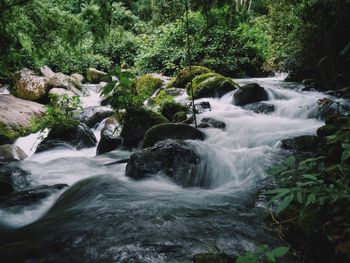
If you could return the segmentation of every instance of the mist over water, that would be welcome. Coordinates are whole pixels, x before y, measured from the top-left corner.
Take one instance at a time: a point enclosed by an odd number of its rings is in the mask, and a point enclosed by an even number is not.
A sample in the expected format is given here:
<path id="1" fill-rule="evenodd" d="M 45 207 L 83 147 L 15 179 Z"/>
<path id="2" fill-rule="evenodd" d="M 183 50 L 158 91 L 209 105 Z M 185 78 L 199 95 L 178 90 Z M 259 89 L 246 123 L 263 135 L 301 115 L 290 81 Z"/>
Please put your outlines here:
<path id="1" fill-rule="evenodd" d="M 39 258 L 45 258 L 45 262 L 93 262 L 191 262 L 191 255 L 202 252 L 215 252 L 215 245 L 230 255 L 246 249 L 252 249 L 263 243 L 278 246 L 280 241 L 276 237 L 263 223 L 264 210 L 256 206 L 256 195 L 266 184 L 266 169 L 286 155 L 278 146 L 282 139 L 308 134 L 313 135 L 323 122 L 313 118 L 318 109 L 316 101 L 326 96 L 318 92 L 302 92 L 299 84 L 282 82 L 283 76 L 272 78 L 238 80 L 239 84 L 257 82 L 267 90 L 269 99 L 267 103 L 275 106 L 275 111 L 268 114 L 258 114 L 233 105 L 233 91 L 218 99 L 202 99 L 197 101 L 209 101 L 212 110 L 198 115 L 198 120 L 209 116 L 226 123 L 225 130 L 210 128 L 202 130 L 207 136 L 206 140 L 189 142 L 200 156 L 198 181 L 203 182 L 204 188 L 182 188 L 161 174 L 139 181 L 131 180 L 124 175 L 126 164 L 104 165 L 119 159 L 126 159 L 132 152 L 118 151 L 95 157 L 96 148 L 77 150 L 65 147 L 59 148 L 33 155 L 19 164 L 21 168 L 30 173 L 33 185 L 66 183 L 71 186 L 63 193 L 52 196 L 31 210 L 26 209 L 15 213 L 0 208 L 0 223 L 15 230 L 4 237 L 0 237 L 0 245 L 7 244 L 21 251 L 20 255 L 32 262 Z M 87 106 L 98 102 L 98 98 L 85 99 Z M 26 143 L 32 144 L 28 141 L 17 141 L 18 146 L 27 148 Z M 101 125 L 94 131 L 98 134 L 103 126 Z M 184 95 L 177 100 L 187 100 Z M 19 239 L 25 241 L 18 244 Z M 4 251 L 0 249 L 0 256 Z"/>

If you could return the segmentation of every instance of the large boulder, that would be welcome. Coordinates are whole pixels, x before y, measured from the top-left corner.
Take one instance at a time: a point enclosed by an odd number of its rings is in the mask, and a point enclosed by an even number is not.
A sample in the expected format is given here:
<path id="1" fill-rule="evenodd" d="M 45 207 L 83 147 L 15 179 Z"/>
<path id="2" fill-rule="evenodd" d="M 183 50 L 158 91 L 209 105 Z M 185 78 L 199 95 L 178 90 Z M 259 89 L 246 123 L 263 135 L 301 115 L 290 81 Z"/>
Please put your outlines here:
<path id="1" fill-rule="evenodd" d="M 51 106 L 52 105 L 59 105 L 59 104 L 62 100 L 63 97 L 66 96 L 69 98 L 72 98 L 77 95 L 71 91 L 67 90 L 63 88 L 52 88 L 49 92 L 49 97 Z"/>
<path id="2" fill-rule="evenodd" d="M 82 84 L 86 82 L 86 81 L 83 75 L 82 75 L 78 73 L 75 73 L 71 75 L 71 77 L 77 80 L 81 83 L 82 83 Z"/>
<path id="3" fill-rule="evenodd" d="M 142 179 L 155 174 L 161 173 L 169 177 L 177 183 L 184 186 L 191 186 L 195 185 L 197 171 L 196 167 L 200 159 L 190 145 L 184 142 L 181 142 L 170 140 L 157 143 L 156 145 L 138 152 L 131 155 L 130 159 L 126 167 L 126 176 L 136 179 Z"/>
<path id="4" fill-rule="evenodd" d="M 238 88 L 238 86 L 232 79 L 228 78 L 216 73 L 206 73 L 208 74 L 203 74 L 196 77 L 193 80 L 192 89 L 193 87 L 193 95 L 194 99 L 209 97 L 220 97 L 229 92 L 234 90 Z M 190 85 L 187 85 L 187 91 L 188 95 L 191 95 Z"/>
<path id="5" fill-rule="evenodd" d="M 21 69 L 23 70 L 17 72 L 14 76 L 13 95 L 19 98 L 31 101 L 42 101 L 46 99 L 49 90 L 51 85 L 48 77 L 35 76 L 34 72 L 30 70 L 26 69 Z"/>
<path id="6" fill-rule="evenodd" d="M 0 199 L 0 207 L 3 208 L 7 208 L 17 206 L 31 206 L 57 192 L 69 186 L 65 184 L 56 184 L 58 185 L 49 186 L 43 185 L 45 186 L 40 186 L 30 189 L 17 192 L 11 193 Z"/>
<path id="7" fill-rule="evenodd" d="M 247 84 L 240 87 L 236 93 L 234 95 L 234 104 L 238 106 L 243 106 L 249 104 L 267 100 L 268 99 L 268 95 L 264 88 L 259 85 L 260 84 L 254 83 L 250 83 L 252 84 Z"/>
<path id="8" fill-rule="evenodd" d="M 152 96 L 154 92 L 162 86 L 162 80 L 158 78 L 156 78 L 149 74 L 142 76 L 136 81 L 136 90 L 138 94 L 143 96 L 148 97 Z"/>
<path id="9" fill-rule="evenodd" d="M 249 104 L 242 107 L 243 109 L 252 111 L 256 113 L 260 113 L 265 114 L 271 113 L 275 111 L 275 105 L 262 102 L 258 102 L 250 104 Z"/>
<path id="10" fill-rule="evenodd" d="M 162 124 L 159 124 L 149 129 L 146 133 L 144 139 L 143 148 L 152 147 L 156 142 L 168 139 L 186 140 L 190 139 L 194 140 L 198 139 L 199 140 L 204 140 L 205 136 L 201 131 L 191 126 L 186 124 L 181 124 L 166 123 Z"/>
<path id="11" fill-rule="evenodd" d="M 112 151 L 116 149 L 120 146 L 122 145 L 123 140 L 119 135 L 120 131 L 119 130 L 119 124 L 113 117 L 106 120 L 106 121 L 105 125 L 101 132 L 101 138 L 98 144 L 97 150 L 97 154 L 101 154 Z"/>
<path id="12" fill-rule="evenodd" d="M 24 160 L 27 156 L 22 149 L 15 145 L 5 144 L 7 145 L 4 145 L 0 146 L 0 164 L 14 161 Z"/>
<path id="13" fill-rule="evenodd" d="M 158 111 L 166 118 L 171 122 L 172 121 L 174 121 L 174 116 L 179 112 L 187 112 L 187 108 L 186 106 L 176 102 L 172 101 L 165 101 L 165 102 L 161 104 Z"/>
<path id="14" fill-rule="evenodd" d="M 97 84 L 101 82 L 103 78 L 103 77 L 107 75 L 108 74 L 104 72 L 96 69 L 97 68 L 89 68 L 87 71 L 87 79 L 90 83 Z"/>
<path id="15" fill-rule="evenodd" d="M 124 119 L 123 126 L 121 133 L 121 137 L 123 138 L 123 142 L 124 146 L 129 147 L 137 147 L 143 139 L 145 134 L 148 129 L 155 125 L 168 122 L 168 120 L 162 116 L 150 110 L 143 108 L 134 108 L 128 110 L 125 115 Z"/>
<path id="16" fill-rule="evenodd" d="M 81 123 L 74 127 L 69 127 L 52 129 L 49 133 L 47 137 L 40 143 L 36 151 L 36 152 L 40 152 L 59 146 L 64 145 L 68 145 L 77 149 L 87 148 L 95 146 L 97 142 L 96 138 L 90 129 L 85 124 Z"/>
<path id="17" fill-rule="evenodd" d="M 190 67 L 187 67 L 181 70 L 176 77 L 176 78 L 172 84 L 174 87 L 178 88 L 185 89 L 190 81 L 194 79 L 195 77 L 203 74 L 210 73 L 213 71 L 203 66 L 192 66 L 190 70 Z"/>
<path id="18" fill-rule="evenodd" d="M 29 134 L 32 130 L 32 119 L 40 117 L 45 113 L 45 109 L 43 105 L 33 102 L 20 99 L 10 95 L 0 95 L 0 135 L 4 136 L 11 139 L 15 138 Z"/>
<path id="19" fill-rule="evenodd" d="M 82 111 L 77 117 L 77 120 L 85 124 L 89 127 L 92 128 L 105 119 L 111 117 L 114 113 L 114 112 L 111 108 L 102 106 L 92 106 L 84 109 Z"/>

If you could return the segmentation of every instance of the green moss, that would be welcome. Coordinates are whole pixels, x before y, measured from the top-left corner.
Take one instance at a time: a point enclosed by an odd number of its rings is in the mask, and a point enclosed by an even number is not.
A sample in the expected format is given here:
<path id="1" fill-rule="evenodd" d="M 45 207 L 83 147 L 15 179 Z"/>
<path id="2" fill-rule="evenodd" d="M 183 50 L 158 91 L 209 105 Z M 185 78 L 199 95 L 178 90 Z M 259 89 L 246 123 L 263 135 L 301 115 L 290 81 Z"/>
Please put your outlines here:
<path id="1" fill-rule="evenodd" d="M 161 90 L 160 90 L 158 94 L 154 99 L 153 104 L 153 108 L 155 108 L 167 102 L 175 102 L 174 97 L 166 93 L 167 92 L 163 89 Z"/>
<path id="2" fill-rule="evenodd" d="M 174 84 L 176 80 L 176 78 L 172 78 L 166 85 L 165 87 L 166 89 L 174 87 Z"/>
<path id="3" fill-rule="evenodd" d="M 197 76 L 208 73 L 212 72 L 210 69 L 202 66 L 192 66 L 191 69 L 188 67 L 185 68 L 179 72 L 173 84 L 174 87 L 185 89 L 190 81 L 194 79 Z"/>
<path id="4" fill-rule="evenodd" d="M 174 101 L 165 101 L 165 102 L 161 104 L 158 110 L 159 114 L 160 113 L 166 118 L 170 121 L 173 121 L 174 119 L 175 114 L 179 112 L 187 112 L 187 107 L 181 104 Z"/>
<path id="5" fill-rule="evenodd" d="M 164 124 L 159 124 L 152 127 L 146 132 L 143 145 L 143 148 L 152 147 L 156 142 L 168 139 L 172 139 L 185 140 L 189 139 L 196 140 L 194 139 L 204 140 L 205 136 L 202 132 L 195 128 L 189 125 L 185 124 L 178 124 L 162 123 Z"/>
<path id="6" fill-rule="evenodd" d="M 10 139 L 15 139 L 19 137 L 25 136 L 33 132 L 33 131 L 32 127 L 19 126 L 15 127 L 10 127 L 10 128 L 5 125 L 0 123 L 0 135 L 4 136 Z"/>
<path id="7" fill-rule="evenodd" d="M 152 96 L 153 93 L 162 86 L 162 82 L 160 79 L 152 77 L 152 76 L 148 74 L 149 75 L 145 75 L 139 78 L 136 83 L 136 89 L 138 94 L 143 96 L 148 97 Z"/>
<path id="8" fill-rule="evenodd" d="M 178 122 L 182 122 L 186 120 L 187 120 L 187 115 L 185 111 L 181 111 L 179 112 L 178 112 L 174 115 L 173 122 L 180 123 Z"/>
<path id="9" fill-rule="evenodd" d="M 235 90 L 238 86 L 232 79 L 228 78 L 216 73 L 206 73 L 208 74 L 203 74 L 194 78 L 192 83 L 193 93 L 193 97 L 196 99 L 206 97 L 220 97 L 226 93 Z M 188 85 L 187 89 L 187 93 L 191 96 L 190 85 Z"/>

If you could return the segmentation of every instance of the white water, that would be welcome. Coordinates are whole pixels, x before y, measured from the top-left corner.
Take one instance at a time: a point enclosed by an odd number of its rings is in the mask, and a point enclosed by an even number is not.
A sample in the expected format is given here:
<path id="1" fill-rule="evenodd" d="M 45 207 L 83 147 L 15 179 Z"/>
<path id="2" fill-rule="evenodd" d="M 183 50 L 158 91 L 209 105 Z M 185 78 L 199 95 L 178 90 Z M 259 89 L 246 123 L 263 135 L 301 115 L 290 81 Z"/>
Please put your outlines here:
<path id="1" fill-rule="evenodd" d="M 95 148 L 77 151 L 73 149 L 59 148 L 34 155 L 21 163 L 20 167 L 30 172 L 34 185 L 65 183 L 71 185 L 83 179 L 95 176 L 100 183 L 107 179 L 103 175 L 111 177 L 116 180 L 107 184 L 111 187 L 102 192 L 91 192 L 92 197 L 80 205 L 84 209 L 88 208 L 93 217 L 104 219 L 103 215 L 108 211 L 113 214 L 113 220 L 122 220 L 107 231 L 106 242 L 99 241 L 106 254 L 113 253 L 108 250 L 113 242 L 117 242 L 116 246 L 118 251 L 123 247 L 125 255 L 138 255 L 140 262 L 165 262 L 163 254 L 155 253 L 142 245 L 121 244 L 117 241 L 126 235 L 139 239 L 147 239 L 150 235 L 174 246 L 180 244 L 186 248 L 187 253 L 202 252 L 202 246 L 191 239 L 197 239 L 204 243 L 218 242 L 231 249 L 254 247 L 254 233 L 264 232 L 258 228 L 252 230 L 251 237 L 235 237 L 232 231 L 239 231 L 229 226 L 233 215 L 239 215 L 238 225 L 248 231 L 244 226 L 246 218 L 251 216 L 250 210 L 243 213 L 239 210 L 235 210 L 236 205 L 245 203 L 250 198 L 254 199 L 255 191 L 261 188 L 261 183 L 266 176 L 266 169 L 284 156 L 284 152 L 278 146 L 282 139 L 309 134 L 315 134 L 317 128 L 323 125 L 322 121 L 310 118 L 317 110 L 317 100 L 327 95 L 316 92 L 301 92 L 301 86 L 294 83 L 286 83 L 282 81 L 283 75 L 275 78 L 238 80 L 239 84 L 255 82 L 266 88 L 269 96 L 269 104 L 275 105 L 276 110 L 269 114 L 257 114 L 233 105 L 232 100 L 233 92 L 227 94 L 220 99 L 212 98 L 197 100 L 210 102 L 211 110 L 198 116 L 199 121 L 205 117 L 212 117 L 226 123 L 225 130 L 211 128 L 203 130 L 207 137 L 205 141 L 191 141 L 200 156 L 200 180 L 204 180 L 212 189 L 181 188 L 165 177 L 158 175 L 146 180 L 134 181 L 124 176 L 125 164 L 106 166 L 104 164 L 129 157 L 131 153 L 118 150 L 106 155 L 95 157 Z M 20 220 L 16 220 L 17 216 L 6 211 L 0 211 L 0 222 L 16 227 L 31 223 L 40 218 L 50 207 L 52 203 L 48 202 L 31 211 L 26 210 L 17 215 Z M 99 103 L 94 94 L 89 98 L 83 99 L 86 106 Z M 146 225 L 149 229 L 140 237 L 135 229 L 143 229 Z M 91 221 L 87 225 L 76 222 L 76 227 L 86 227 L 97 222 Z M 207 209 L 215 214 L 205 216 L 200 214 Z M 161 219 L 167 213 L 174 214 L 172 219 Z M 103 123 L 94 131 L 98 138 Z M 186 94 L 176 99 L 188 102 Z M 158 217 L 158 206 L 165 214 Z M 98 231 L 104 232 L 103 225 L 99 225 Z M 187 211 L 183 220 L 182 210 Z M 111 222 L 108 217 L 102 222 Z M 159 227 L 153 224 L 158 221 Z M 142 221 L 136 220 L 141 216 Z M 107 196 L 116 196 L 108 199 Z M 220 207 L 225 207 L 223 212 Z M 127 234 L 125 229 L 130 229 Z"/>

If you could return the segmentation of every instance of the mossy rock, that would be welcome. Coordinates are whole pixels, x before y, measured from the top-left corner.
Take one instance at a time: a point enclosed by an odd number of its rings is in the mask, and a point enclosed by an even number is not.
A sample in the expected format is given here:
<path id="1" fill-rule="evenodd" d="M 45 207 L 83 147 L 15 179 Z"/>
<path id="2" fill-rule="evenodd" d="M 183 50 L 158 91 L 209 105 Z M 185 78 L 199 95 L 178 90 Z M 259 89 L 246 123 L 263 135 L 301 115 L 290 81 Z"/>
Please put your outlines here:
<path id="1" fill-rule="evenodd" d="M 177 123 L 182 122 L 186 120 L 187 120 L 187 113 L 185 111 L 182 111 L 178 112 L 174 115 L 173 122 Z"/>
<path id="2" fill-rule="evenodd" d="M 154 126 L 147 131 L 145 135 L 144 143 L 143 144 L 143 148 L 151 147 L 157 142 L 169 139 L 187 140 L 188 139 L 196 140 L 196 139 L 200 140 L 204 140 L 205 136 L 201 131 L 189 125 L 185 124 L 173 124 L 168 123 L 164 124 L 161 124 Z"/>
<path id="3" fill-rule="evenodd" d="M 264 88 L 259 85 L 256 83 L 252 83 L 241 86 L 239 89 L 234 95 L 234 104 L 238 106 L 243 106 L 249 104 L 268 100 L 268 95 Z"/>
<path id="4" fill-rule="evenodd" d="M 197 76 L 208 73 L 213 72 L 210 69 L 202 66 L 192 66 L 191 69 L 188 67 L 185 68 L 179 72 L 174 82 L 173 81 L 173 86 L 179 88 L 185 89 L 190 81 L 194 79 Z"/>
<path id="5" fill-rule="evenodd" d="M 138 94 L 141 95 L 148 97 L 152 96 L 153 93 L 162 86 L 162 82 L 161 79 L 153 77 L 152 75 L 148 74 L 139 78 L 136 83 L 136 89 Z"/>
<path id="6" fill-rule="evenodd" d="M 194 78 L 192 85 L 193 91 L 193 95 L 194 99 L 209 97 L 220 97 L 229 92 L 234 90 L 238 88 L 238 86 L 232 79 L 228 78 L 216 73 L 206 73 L 208 74 L 203 74 Z M 188 95 L 191 95 L 190 85 L 188 85 L 187 90 Z"/>
<path id="7" fill-rule="evenodd" d="M 317 135 L 320 137 L 324 137 L 329 136 L 334 134 L 339 130 L 339 126 L 335 125 L 331 125 L 331 124 L 329 125 L 325 125 L 321 127 L 317 130 Z"/>
<path id="8" fill-rule="evenodd" d="M 122 130 L 120 135 L 123 139 L 124 146 L 129 147 L 137 147 L 144 137 L 147 130 L 153 126 L 162 123 L 167 123 L 168 121 L 166 118 L 150 110 L 141 107 L 137 108 L 128 109 L 124 117 L 123 126 Z"/>
<path id="9" fill-rule="evenodd" d="M 181 104 L 174 101 L 166 101 L 160 105 L 159 112 L 166 118 L 170 121 L 173 121 L 174 119 L 175 114 L 179 112 L 187 112 L 187 107 Z"/>

